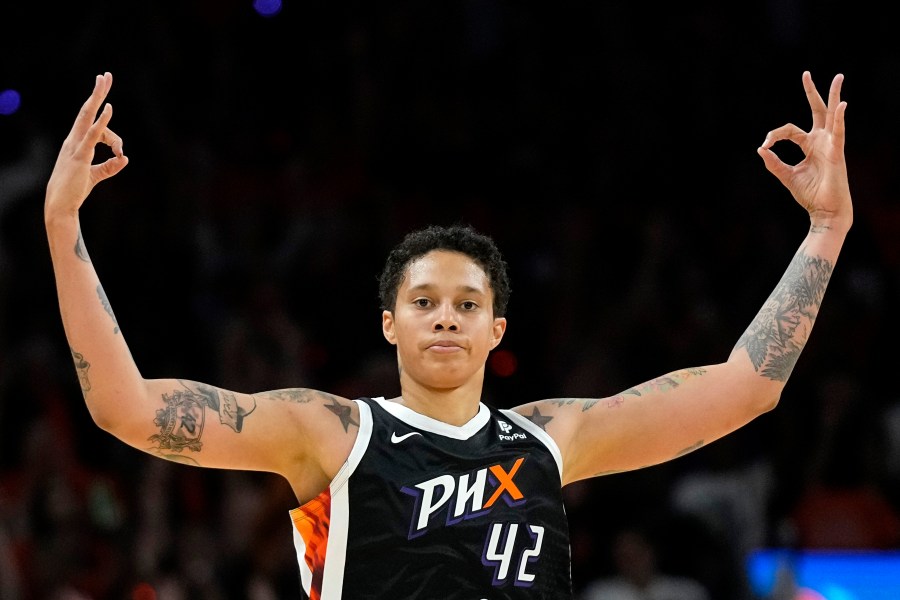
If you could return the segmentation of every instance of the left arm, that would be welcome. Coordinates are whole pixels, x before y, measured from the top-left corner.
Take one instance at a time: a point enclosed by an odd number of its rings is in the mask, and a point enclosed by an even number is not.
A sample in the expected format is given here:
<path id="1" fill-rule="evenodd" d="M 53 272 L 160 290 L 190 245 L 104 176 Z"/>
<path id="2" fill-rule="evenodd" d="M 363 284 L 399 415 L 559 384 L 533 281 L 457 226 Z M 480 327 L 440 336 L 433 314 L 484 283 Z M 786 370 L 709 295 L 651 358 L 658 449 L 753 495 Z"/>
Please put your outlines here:
<path id="1" fill-rule="evenodd" d="M 853 219 L 852 206 L 844 156 L 844 114 L 847 104 L 839 99 L 843 75 L 837 75 L 832 82 L 827 106 L 817 91 L 808 72 L 803 73 L 803 84 L 813 113 L 813 126 L 808 133 L 790 123 L 770 132 L 758 151 L 769 171 L 781 181 L 810 216 L 810 229 L 780 280 L 724 363 L 673 371 L 607 398 L 561 398 L 544 400 L 517 407 L 517 411 L 542 426 L 559 444 L 564 460 L 564 484 L 593 476 L 636 469 L 674 459 L 720 438 L 774 408 L 799 357 L 808 340 L 836 262 Z M 777 141 L 788 140 L 800 146 L 805 158 L 794 166 L 783 163 L 771 149 Z"/>

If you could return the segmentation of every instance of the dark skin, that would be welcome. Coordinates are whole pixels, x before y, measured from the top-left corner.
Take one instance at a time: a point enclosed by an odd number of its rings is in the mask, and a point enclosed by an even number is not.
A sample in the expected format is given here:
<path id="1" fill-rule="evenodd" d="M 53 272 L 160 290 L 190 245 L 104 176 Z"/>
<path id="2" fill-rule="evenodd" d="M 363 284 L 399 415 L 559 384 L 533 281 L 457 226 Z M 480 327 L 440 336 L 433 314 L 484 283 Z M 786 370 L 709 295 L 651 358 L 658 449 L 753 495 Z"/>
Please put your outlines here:
<path id="1" fill-rule="evenodd" d="M 121 172 L 128 163 L 121 137 L 110 128 L 113 107 L 105 101 L 112 85 L 112 74 L 98 76 L 61 149 L 46 190 L 45 218 L 63 323 L 85 400 L 96 423 L 128 444 L 161 458 L 203 467 L 264 471 L 280 474 L 290 482 L 299 503 L 313 498 L 326 487 L 347 458 L 358 431 L 359 409 L 350 399 L 307 388 L 238 391 L 181 379 L 144 379 L 133 359 L 95 271 L 79 228 L 79 211 L 95 185 Z M 628 471 L 674 459 L 730 433 L 776 406 L 785 384 L 807 342 L 853 216 L 844 153 L 846 103 L 839 99 L 843 75 L 835 75 L 825 102 L 806 71 L 801 79 L 813 114 L 809 131 L 789 123 L 770 131 L 757 151 L 767 168 L 810 216 L 810 226 L 786 272 L 723 362 L 677 369 L 608 397 L 540 399 L 515 408 L 554 438 L 563 455 L 563 484 L 603 474 Z M 475 415 L 482 397 L 486 360 L 505 335 L 507 319 L 494 316 L 488 276 L 470 257 L 457 252 L 433 251 L 408 264 L 395 305 L 381 315 L 383 335 L 396 348 L 401 395 L 392 400 L 420 413 L 452 425 L 462 425 Z M 806 157 L 794 166 L 781 161 L 772 147 L 781 140 L 798 145 Z M 114 156 L 94 164 L 97 144 L 111 147 Z"/>

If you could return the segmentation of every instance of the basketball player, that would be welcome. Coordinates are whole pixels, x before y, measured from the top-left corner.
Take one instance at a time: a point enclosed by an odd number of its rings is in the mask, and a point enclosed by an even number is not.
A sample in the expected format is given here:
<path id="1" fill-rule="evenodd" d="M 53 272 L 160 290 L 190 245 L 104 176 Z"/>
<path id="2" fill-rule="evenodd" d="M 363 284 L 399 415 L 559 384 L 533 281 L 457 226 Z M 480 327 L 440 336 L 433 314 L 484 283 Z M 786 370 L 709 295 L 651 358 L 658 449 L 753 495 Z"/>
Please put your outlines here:
<path id="1" fill-rule="evenodd" d="M 46 190 L 45 217 L 63 324 L 87 406 L 96 424 L 130 445 L 160 458 L 201 467 L 264 471 L 280 474 L 290 483 L 299 503 L 284 524 L 292 527 L 303 590 L 311 599 L 366 598 L 469 599 L 572 598 L 568 533 L 561 493 L 563 486 L 582 479 L 637 469 L 673 459 L 718 439 L 774 408 L 808 338 L 853 217 L 844 155 L 846 102 L 839 100 L 843 75 L 834 76 L 826 104 L 806 71 L 801 78 L 813 115 L 809 131 L 789 123 L 769 132 L 758 151 L 767 169 L 785 186 L 810 217 L 810 228 L 779 282 L 724 362 L 678 369 L 607 398 L 541 398 L 507 411 L 481 403 L 486 360 L 506 334 L 509 287 L 505 262 L 490 238 L 466 227 L 433 227 L 410 233 L 389 255 L 380 282 L 383 336 L 396 347 L 401 396 L 348 399 L 313 389 L 231 390 L 185 379 L 145 379 L 135 364 L 90 259 L 79 226 L 79 209 L 96 184 L 119 173 L 128 163 L 121 137 L 109 128 L 113 108 L 105 101 L 113 81 L 111 73 L 98 76 L 61 149 Z M 798 145 L 806 157 L 796 165 L 785 164 L 772 150 L 783 139 Z M 114 156 L 94 165 L 96 145 L 110 146 Z"/>

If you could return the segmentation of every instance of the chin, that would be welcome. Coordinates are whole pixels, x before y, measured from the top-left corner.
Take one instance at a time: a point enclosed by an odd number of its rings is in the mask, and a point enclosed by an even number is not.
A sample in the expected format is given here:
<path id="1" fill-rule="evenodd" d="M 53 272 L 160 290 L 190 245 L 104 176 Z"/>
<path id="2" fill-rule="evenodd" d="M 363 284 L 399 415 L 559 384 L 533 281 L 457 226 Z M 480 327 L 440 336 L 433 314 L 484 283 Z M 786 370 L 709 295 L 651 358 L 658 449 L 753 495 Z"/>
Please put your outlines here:
<path id="1" fill-rule="evenodd" d="M 465 377 L 460 377 L 439 376 L 435 377 L 423 377 L 418 380 L 425 386 L 431 389 L 445 391 L 452 390 L 464 386 L 469 382 L 469 378 Z"/>

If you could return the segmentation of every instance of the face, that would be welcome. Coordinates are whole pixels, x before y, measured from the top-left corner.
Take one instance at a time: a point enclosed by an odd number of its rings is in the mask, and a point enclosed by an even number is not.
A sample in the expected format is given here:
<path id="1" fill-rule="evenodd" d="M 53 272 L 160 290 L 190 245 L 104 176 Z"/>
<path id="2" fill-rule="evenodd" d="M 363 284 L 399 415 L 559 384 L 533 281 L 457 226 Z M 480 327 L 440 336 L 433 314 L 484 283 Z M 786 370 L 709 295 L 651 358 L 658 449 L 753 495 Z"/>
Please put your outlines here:
<path id="1" fill-rule="evenodd" d="M 486 274 L 475 262 L 461 253 L 436 250 L 409 264 L 398 292 L 395 310 L 383 312 L 383 332 L 387 340 L 397 346 L 401 375 L 427 387 L 447 389 L 463 385 L 475 377 L 484 378 L 484 366 L 490 352 L 501 340 L 506 328 L 506 318 L 493 318 L 492 295 Z"/>

